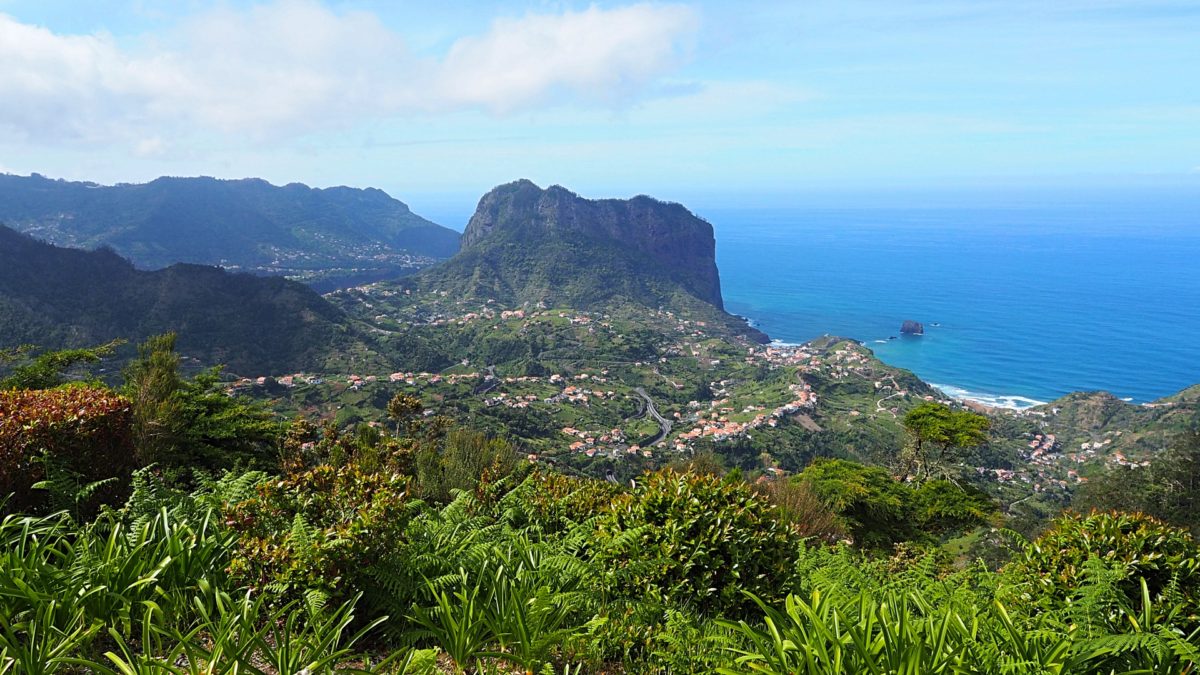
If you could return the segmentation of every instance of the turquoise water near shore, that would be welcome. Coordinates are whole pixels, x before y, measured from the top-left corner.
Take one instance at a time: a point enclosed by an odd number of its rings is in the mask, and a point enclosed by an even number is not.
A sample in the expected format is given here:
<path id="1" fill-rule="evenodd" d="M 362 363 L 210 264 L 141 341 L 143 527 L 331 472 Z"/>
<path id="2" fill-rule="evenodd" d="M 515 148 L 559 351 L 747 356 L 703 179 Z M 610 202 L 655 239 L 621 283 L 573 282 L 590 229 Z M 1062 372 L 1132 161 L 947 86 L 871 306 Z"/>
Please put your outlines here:
<path id="1" fill-rule="evenodd" d="M 1137 402 L 1153 400 L 1200 382 L 1200 212 L 1193 203 L 1146 199 L 1098 204 L 921 208 L 713 208 L 696 210 L 714 225 L 726 309 L 747 317 L 779 342 L 801 342 L 827 333 L 861 340 L 886 362 L 911 370 L 951 394 L 1016 407 L 1053 399 L 1072 391 L 1102 389 Z M 898 329 L 905 318 L 923 322 L 927 331 L 923 337 L 901 337 Z"/>

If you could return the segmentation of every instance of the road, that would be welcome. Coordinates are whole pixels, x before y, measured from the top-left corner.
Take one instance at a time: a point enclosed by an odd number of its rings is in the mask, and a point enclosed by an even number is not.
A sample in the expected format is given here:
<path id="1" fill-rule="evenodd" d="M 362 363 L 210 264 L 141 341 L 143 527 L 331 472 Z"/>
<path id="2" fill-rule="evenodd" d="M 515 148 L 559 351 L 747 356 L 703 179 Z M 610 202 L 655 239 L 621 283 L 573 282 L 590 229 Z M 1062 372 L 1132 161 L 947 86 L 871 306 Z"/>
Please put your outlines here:
<path id="1" fill-rule="evenodd" d="M 656 445 L 666 438 L 670 434 L 673 425 L 671 421 L 661 416 L 657 410 L 653 401 L 642 387 L 638 387 L 633 390 L 647 403 L 647 412 L 660 425 L 660 435 L 647 445 Z"/>

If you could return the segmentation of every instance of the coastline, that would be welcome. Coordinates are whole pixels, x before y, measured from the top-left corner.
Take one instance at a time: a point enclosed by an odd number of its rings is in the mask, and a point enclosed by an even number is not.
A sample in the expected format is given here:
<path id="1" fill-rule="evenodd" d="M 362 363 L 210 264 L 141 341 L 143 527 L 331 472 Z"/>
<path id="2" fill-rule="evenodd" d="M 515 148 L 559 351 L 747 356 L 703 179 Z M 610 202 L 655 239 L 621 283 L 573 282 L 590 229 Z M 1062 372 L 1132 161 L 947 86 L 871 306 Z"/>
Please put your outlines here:
<path id="1" fill-rule="evenodd" d="M 928 382 L 928 384 L 945 394 L 948 398 L 965 403 L 973 403 L 985 408 L 1014 411 L 1023 411 L 1042 405 L 1046 405 L 1050 401 L 1043 401 L 1019 395 L 993 394 L 968 390 L 954 385 Z"/>
<path id="2" fill-rule="evenodd" d="M 970 390 L 956 385 L 937 383 L 925 379 L 918 374 L 916 375 L 950 399 L 961 402 L 981 412 L 1001 410 L 1012 411 L 1022 411 L 1050 403 L 1048 402 L 1017 394 L 995 394 Z M 769 344 L 778 347 L 798 347 L 808 342 L 790 342 L 771 337 Z M 749 316 L 735 315 L 754 328 L 759 323 Z M 888 340 L 873 340 L 874 343 L 888 344 Z M 858 340 L 859 344 L 866 344 L 862 341 Z"/>
<path id="3" fill-rule="evenodd" d="M 915 203 L 907 207 L 817 209 L 801 203 L 758 208 L 727 206 L 714 215 L 722 293 L 729 311 L 753 318 L 755 325 L 783 342 L 802 342 L 826 332 L 859 338 L 886 362 L 915 371 L 924 379 L 987 394 L 1015 394 L 1050 402 L 1075 391 L 1108 391 L 1134 405 L 1169 397 L 1200 380 L 1200 317 L 1189 308 L 1200 305 L 1200 277 L 1190 273 L 1200 252 L 1195 211 L 1164 207 L 1139 199 L 1122 200 L 1123 208 L 1094 210 L 1082 202 L 1003 209 L 968 203 L 950 209 Z M 904 341 L 897 331 L 904 317 L 924 321 L 925 337 Z M 998 292 L 997 280 L 1016 280 L 1011 292 Z M 1096 268 L 1125 270 L 1122 275 L 1095 275 Z M 1053 317 L 1034 325 L 1031 316 Z M 1170 287 L 1171 293 L 1145 290 Z"/>
<path id="4" fill-rule="evenodd" d="M 1020 412 L 1047 405 L 1062 396 L 1081 391 L 1103 391 L 1112 395 L 1124 403 L 1134 405 L 1153 405 L 1155 401 L 1171 396 L 1174 392 L 1144 399 L 1132 396 L 1119 396 L 1107 388 L 1079 389 L 1037 398 L 1021 394 L 995 393 L 968 388 L 953 384 L 936 382 L 906 365 L 898 364 L 879 352 L 879 347 L 887 347 L 903 340 L 899 338 L 865 340 L 842 336 L 872 350 L 877 358 L 891 366 L 907 369 L 923 381 L 941 392 L 947 398 L 969 406 L 981 412 L 1001 411 Z M 761 343 L 783 348 L 801 347 L 819 338 L 801 341 L 790 341 L 770 336 L 770 340 Z M 767 335 L 760 327 L 762 323 L 745 311 L 737 312 L 728 312 L 763 335 Z M 941 324 L 930 324 L 935 328 L 940 328 Z"/>

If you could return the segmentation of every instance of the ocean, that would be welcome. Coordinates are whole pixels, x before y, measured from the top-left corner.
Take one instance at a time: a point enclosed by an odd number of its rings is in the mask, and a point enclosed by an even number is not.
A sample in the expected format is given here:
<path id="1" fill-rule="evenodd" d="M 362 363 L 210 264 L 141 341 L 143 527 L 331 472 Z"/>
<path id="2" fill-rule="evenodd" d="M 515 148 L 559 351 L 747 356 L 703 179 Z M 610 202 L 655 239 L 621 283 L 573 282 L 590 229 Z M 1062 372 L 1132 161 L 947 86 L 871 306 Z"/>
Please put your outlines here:
<path id="1" fill-rule="evenodd" d="M 1007 407 L 1025 407 L 1075 391 L 1104 390 L 1136 403 L 1154 400 L 1200 382 L 1200 209 L 1183 201 L 1132 198 L 1036 205 L 861 207 L 751 207 L 698 209 L 714 225 L 726 310 L 746 317 L 779 342 L 799 343 L 828 333 L 860 340 L 886 362 L 910 370 L 954 396 Z M 899 327 L 906 318 L 924 323 L 926 333 L 919 337 L 900 336 Z"/>

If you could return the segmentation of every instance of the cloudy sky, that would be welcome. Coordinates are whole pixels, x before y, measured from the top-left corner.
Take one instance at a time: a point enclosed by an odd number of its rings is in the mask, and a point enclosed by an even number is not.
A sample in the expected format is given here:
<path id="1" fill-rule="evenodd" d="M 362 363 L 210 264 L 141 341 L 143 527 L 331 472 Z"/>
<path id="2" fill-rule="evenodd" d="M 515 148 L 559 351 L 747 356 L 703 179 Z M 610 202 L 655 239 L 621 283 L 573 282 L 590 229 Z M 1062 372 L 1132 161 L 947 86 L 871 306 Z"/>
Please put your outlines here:
<path id="1" fill-rule="evenodd" d="M 565 185 L 590 196 L 650 193 L 673 199 L 783 198 L 808 192 L 971 188 L 988 185 L 1100 187 L 1128 185 L 1200 186 L 1200 0 L 819 0 L 659 3 L 318 1 L 0 0 L 0 171 L 110 182 L 137 182 L 163 175 L 261 176 L 275 182 L 378 186 L 417 206 L 450 202 L 518 177 Z"/>

